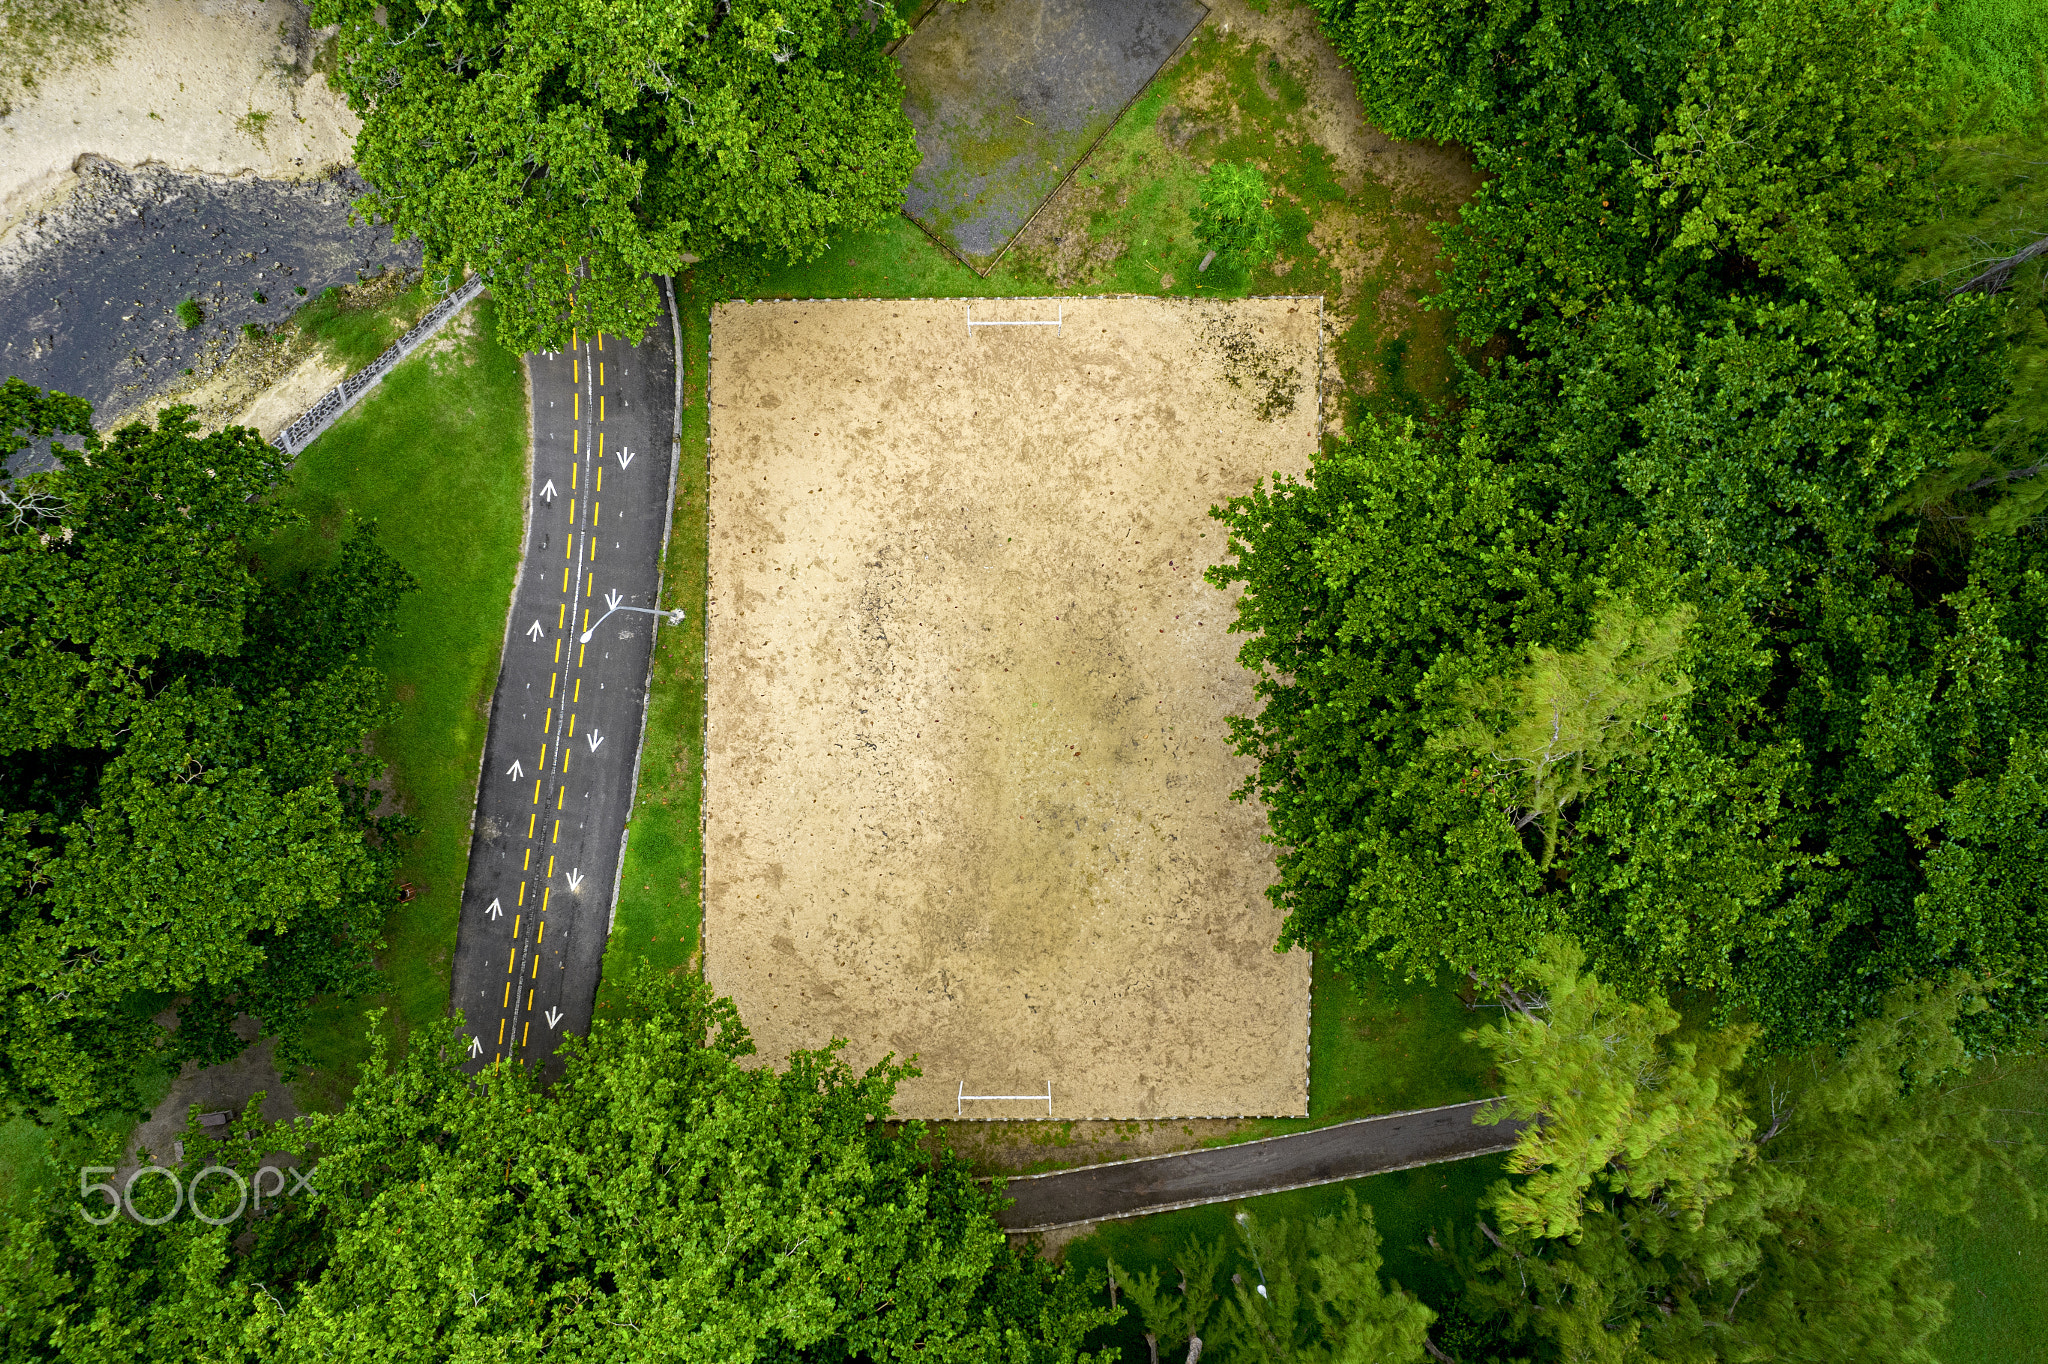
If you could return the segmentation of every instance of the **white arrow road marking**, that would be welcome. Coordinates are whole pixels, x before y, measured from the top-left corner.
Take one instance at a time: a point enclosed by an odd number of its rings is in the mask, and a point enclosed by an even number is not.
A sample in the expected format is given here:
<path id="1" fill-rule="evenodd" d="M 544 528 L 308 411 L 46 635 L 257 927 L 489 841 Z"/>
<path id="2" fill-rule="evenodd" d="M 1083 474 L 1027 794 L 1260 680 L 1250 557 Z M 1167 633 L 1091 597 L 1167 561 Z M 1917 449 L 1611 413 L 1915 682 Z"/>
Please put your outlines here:
<path id="1" fill-rule="evenodd" d="M 579 870 L 572 870 L 568 875 L 567 879 L 568 887 L 572 893 L 577 892 L 583 879 Z"/>
<path id="2" fill-rule="evenodd" d="M 536 619 L 526 632 L 532 640 L 538 642 L 541 638 L 543 633 L 543 629 L 539 621 Z"/>
<path id="3" fill-rule="evenodd" d="M 595 632 L 609 616 L 621 610 L 625 611 L 667 616 L 671 624 L 681 623 L 684 613 L 681 608 L 666 613 L 657 609 L 623 605 L 623 595 L 613 589 L 606 596 L 607 611 L 596 622 L 583 631 L 579 638 L 580 642 L 587 643 Z"/>
<path id="4" fill-rule="evenodd" d="M 539 495 L 545 501 L 551 502 L 557 495 L 557 490 L 551 478 L 545 484 Z"/>
<path id="5" fill-rule="evenodd" d="M 512 777 L 516 780 L 523 779 L 523 767 L 519 761 L 515 760 L 513 764 L 508 768 L 508 775 Z"/>
<path id="6" fill-rule="evenodd" d="M 548 1024 L 551 1029 L 557 1027 L 562 1015 L 558 1009 L 551 1007 L 544 1016 Z"/>
<path id="7" fill-rule="evenodd" d="M 594 754 L 604 741 L 601 733 L 593 729 L 586 737 L 590 752 Z"/>
<path id="8" fill-rule="evenodd" d="M 479 1056 L 483 1048 L 479 1038 L 472 1036 L 468 1051 L 469 1056 L 473 1058 Z"/>
<path id="9" fill-rule="evenodd" d="M 502 913 L 501 901 L 495 897 L 485 912 L 495 921 L 502 917 Z"/>
<path id="10" fill-rule="evenodd" d="M 619 463 L 621 468 L 629 467 L 636 454 L 628 448 L 624 448 L 619 453 Z"/>

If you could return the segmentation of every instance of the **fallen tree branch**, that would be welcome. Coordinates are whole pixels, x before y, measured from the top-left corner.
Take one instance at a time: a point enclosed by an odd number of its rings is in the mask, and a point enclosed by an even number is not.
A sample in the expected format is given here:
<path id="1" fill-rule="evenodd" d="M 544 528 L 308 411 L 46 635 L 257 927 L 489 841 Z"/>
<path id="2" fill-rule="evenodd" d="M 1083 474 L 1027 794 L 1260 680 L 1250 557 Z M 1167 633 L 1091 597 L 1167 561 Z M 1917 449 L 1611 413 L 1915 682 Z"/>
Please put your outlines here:
<path id="1" fill-rule="evenodd" d="M 1992 264 L 1969 280 L 1951 290 L 1947 297 L 1952 299 L 1966 292 L 1975 291 L 1990 295 L 1999 293 L 2009 287 L 2012 275 L 2025 263 L 2048 252 L 2048 236 L 2043 236 L 2022 250 Z"/>

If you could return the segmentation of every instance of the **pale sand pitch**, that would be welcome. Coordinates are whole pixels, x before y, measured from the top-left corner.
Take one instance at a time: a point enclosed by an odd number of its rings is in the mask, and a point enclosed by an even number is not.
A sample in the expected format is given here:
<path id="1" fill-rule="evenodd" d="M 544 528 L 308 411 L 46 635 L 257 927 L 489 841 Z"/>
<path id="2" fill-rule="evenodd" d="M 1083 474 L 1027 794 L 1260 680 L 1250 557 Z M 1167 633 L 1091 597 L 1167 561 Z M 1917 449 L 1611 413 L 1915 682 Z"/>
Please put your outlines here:
<path id="1" fill-rule="evenodd" d="M 1228 546 L 1208 507 L 1276 471 L 1303 472 L 1316 444 L 1319 298 L 1218 302 L 1150 299 L 976 301 L 975 320 L 1065 317 L 1063 327 L 967 327 L 963 301 L 735 303 L 714 311 L 709 371 L 711 483 L 705 969 L 714 991 L 733 997 L 767 1060 L 844 1036 L 854 1065 L 916 1053 L 924 1075 L 898 1089 L 899 1115 L 953 1118 L 958 1095 L 1045 1094 L 1056 1119 L 1305 1114 L 1309 958 L 1272 952 L 1282 917 L 1263 895 L 1275 872 L 1261 808 L 1229 800 L 1248 768 L 1231 750 L 1225 718 L 1253 708 L 1252 677 L 1236 663 L 1232 599 L 1201 581 Z M 967 1101 L 968 1118 L 1046 1118 L 1043 1101 Z"/>

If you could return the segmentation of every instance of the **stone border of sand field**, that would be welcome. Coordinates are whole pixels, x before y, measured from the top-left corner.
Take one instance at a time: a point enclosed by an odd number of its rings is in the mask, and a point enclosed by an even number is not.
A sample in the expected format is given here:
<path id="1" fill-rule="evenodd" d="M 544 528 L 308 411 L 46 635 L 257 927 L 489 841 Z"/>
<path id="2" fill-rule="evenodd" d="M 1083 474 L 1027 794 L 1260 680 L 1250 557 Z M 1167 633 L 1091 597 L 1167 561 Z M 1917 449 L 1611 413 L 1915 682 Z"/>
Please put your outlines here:
<path id="1" fill-rule="evenodd" d="M 897 1089 L 898 1116 L 982 1120 L 1299 1116 L 1307 1111 L 1309 954 L 1273 954 L 1282 916 L 1263 894 L 1274 874 L 1263 809 L 1229 799 L 1248 773 L 1224 722 L 1254 707 L 1253 676 L 1235 663 L 1230 600 L 1201 581 L 1228 545 L 1206 510 L 1271 473 L 1303 473 L 1320 439 L 1321 298 L 1218 300 L 1119 296 L 1030 299 L 811 300 L 721 304 L 714 312 L 708 374 L 711 533 L 704 800 L 704 971 L 715 992 L 734 998 L 768 1061 L 844 1036 L 853 1066 L 918 1053 L 923 1073 Z"/>

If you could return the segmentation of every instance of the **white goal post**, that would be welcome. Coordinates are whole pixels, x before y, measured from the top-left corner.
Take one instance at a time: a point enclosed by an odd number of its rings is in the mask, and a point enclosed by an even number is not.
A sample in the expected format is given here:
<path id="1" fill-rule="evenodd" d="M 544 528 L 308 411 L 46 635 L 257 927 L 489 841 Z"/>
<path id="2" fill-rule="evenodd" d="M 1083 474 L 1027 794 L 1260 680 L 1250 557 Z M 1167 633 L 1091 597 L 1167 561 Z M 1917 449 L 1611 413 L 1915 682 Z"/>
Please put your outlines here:
<path id="1" fill-rule="evenodd" d="M 1063 332 L 1063 299 L 1059 304 L 1055 320 L 999 321 L 977 321 L 972 318 L 972 306 L 970 301 L 966 306 L 967 314 L 967 326 L 971 329 L 977 327 L 1042 326 L 1053 326 Z"/>
<path id="2" fill-rule="evenodd" d="M 1048 1117 L 1052 1116 L 1052 1086 L 1049 1078 L 1045 1094 L 1004 1095 L 996 1094 L 967 1095 L 964 1091 L 964 1079 L 959 1084 L 956 1100 L 956 1117 L 964 1115 L 964 1101 L 1043 1101 L 1047 1104 Z"/>

